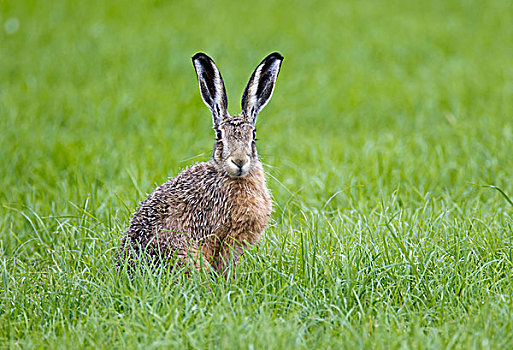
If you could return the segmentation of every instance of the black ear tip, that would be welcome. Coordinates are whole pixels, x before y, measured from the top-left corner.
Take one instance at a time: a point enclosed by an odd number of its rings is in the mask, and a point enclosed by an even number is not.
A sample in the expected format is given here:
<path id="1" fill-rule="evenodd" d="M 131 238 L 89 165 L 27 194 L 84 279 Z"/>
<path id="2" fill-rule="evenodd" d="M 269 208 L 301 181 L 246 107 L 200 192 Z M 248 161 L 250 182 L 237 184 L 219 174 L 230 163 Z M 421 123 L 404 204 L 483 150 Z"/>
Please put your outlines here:
<path id="1" fill-rule="evenodd" d="M 274 52 L 272 53 L 266 57 L 270 59 L 272 59 L 270 58 L 282 61 L 284 58 L 281 54 L 277 52 Z"/>
<path id="2" fill-rule="evenodd" d="M 192 57 L 192 60 L 193 62 L 197 60 L 204 60 L 211 61 L 211 58 L 207 55 L 205 53 L 199 52 Z"/>

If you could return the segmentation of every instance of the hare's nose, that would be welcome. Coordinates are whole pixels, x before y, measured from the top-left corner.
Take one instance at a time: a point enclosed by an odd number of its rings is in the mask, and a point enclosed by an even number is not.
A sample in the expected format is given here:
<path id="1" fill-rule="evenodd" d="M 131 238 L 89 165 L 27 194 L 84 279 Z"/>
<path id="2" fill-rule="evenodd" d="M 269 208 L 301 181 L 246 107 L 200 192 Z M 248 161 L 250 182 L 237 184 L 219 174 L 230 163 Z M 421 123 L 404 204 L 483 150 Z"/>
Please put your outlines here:
<path id="1" fill-rule="evenodd" d="M 231 158 L 231 162 L 237 166 L 237 167 L 241 168 L 246 164 L 247 160 L 248 159 L 240 158 Z"/>

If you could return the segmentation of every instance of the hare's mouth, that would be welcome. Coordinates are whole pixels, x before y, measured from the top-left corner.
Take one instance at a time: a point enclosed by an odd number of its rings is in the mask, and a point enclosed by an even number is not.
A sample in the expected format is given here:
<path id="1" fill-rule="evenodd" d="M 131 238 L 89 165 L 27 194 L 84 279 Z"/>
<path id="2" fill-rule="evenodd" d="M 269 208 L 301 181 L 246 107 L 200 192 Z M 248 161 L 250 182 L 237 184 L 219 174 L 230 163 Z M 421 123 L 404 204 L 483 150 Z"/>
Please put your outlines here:
<path id="1" fill-rule="evenodd" d="M 228 175 L 233 178 L 242 178 L 248 175 L 249 173 L 249 171 L 245 171 L 245 170 L 240 169 L 236 171 L 227 171 Z"/>

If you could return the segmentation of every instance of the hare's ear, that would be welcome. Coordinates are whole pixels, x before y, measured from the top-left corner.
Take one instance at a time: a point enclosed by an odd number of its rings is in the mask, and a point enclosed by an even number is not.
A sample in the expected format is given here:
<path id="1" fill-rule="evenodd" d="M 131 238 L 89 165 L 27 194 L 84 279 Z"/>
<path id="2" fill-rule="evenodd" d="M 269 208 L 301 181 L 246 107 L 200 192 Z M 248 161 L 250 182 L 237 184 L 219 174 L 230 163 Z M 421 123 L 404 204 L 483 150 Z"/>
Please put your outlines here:
<path id="1" fill-rule="evenodd" d="M 228 116 L 227 107 L 227 101 L 226 92 L 223 80 L 219 71 L 213 60 L 210 57 L 203 53 L 197 53 L 192 58 L 198 80 L 201 96 L 204 102 L 211 111 L 213 116 L 214 127 L 217 127 L 226 116 Z"/>
<path id="2" fill-rule="evenodd" d="M 283 58 L 279 53 L 275 52 L 266 57 L 256 68 L 251 76 L 242 96 L 242 113 L 253 123 L 255 123 L 257 115 L 268 102 L 272 95 Z"/>

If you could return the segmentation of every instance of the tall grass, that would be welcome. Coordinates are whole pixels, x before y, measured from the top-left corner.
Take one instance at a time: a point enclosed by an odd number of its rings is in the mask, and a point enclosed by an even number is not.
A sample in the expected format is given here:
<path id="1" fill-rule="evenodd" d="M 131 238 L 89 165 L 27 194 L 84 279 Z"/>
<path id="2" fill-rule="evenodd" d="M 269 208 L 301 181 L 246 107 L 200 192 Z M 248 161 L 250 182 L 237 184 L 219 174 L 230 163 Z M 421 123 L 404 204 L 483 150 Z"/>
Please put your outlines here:
<path id="1" fill-rule="evenodd" d="M 277 348 L 392 348 L 509 349 L 513 344 L 512 290 L 513 268 L 513 186 L 511 181 L 513 138 L 513 47 L 508 44 L 513 36 L 513 8 L 510 2 L 453 1 L 423 2 L 380 1 L 312 2 L 140 2 L 6 1 L 0 5 L 0 342 L 6 348 Z M 163 270 L 135 276 L 132 280 L 115 269 L 119 241 L 136 206 L 154 187 L 193 163 L 209 159 L 213 140 L 210 115 L 200 100 L 190 56 L 203 50 L 216 59 L 227 85 L 230 112 L 238 113 L 241 92 L 252 70 L 267 53 L 277 50 L 286 56 L 273 98 L 258 119 L 258 148 L 264 162 L 275 204 L 271 223 L 261 242 L 245 255 L 232 277 L 226 279 L 198 274 L 189 278 Z"/>

